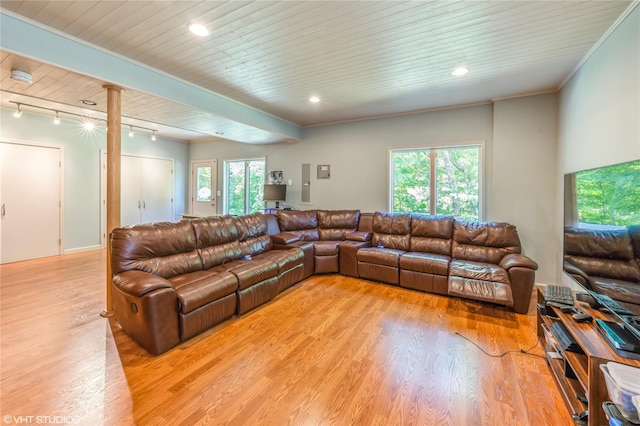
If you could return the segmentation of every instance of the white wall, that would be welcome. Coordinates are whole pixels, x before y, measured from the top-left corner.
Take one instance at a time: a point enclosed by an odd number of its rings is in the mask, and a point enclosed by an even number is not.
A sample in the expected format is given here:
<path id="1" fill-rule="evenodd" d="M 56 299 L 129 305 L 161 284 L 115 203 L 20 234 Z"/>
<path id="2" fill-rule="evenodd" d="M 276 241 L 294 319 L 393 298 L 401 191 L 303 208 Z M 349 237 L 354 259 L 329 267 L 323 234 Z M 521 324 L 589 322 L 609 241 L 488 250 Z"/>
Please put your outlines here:
<path id="1" fill-rule="evenodd" d="M 607 39 L 563 88 L 560 95 L 559 134 L 560 169 L 563 174 L 591 168 L 633 160 L 640 158 L 640 6 L 636 8 Z"/>
<path id="2" fill-rule="evenodd" d="M 558 106 L 556 93 L 501 101 L 494 103 L 493 152 L 493 178 L 491 185 L 493 192 L 489 206 L 492 220 L 508 222 L 517 225 L 524 252 L 539 263 L 539 269 L 536 276 L 536 282 L 551 283 L 556 281 L 556 264 L 558 256 L 558 248 L 555 237 L 556 221 L 557 120 Z"/>
<path id="3" fill-rule="evenodd" d="M 560 261 L 563 230 L 563 174 L 597 167 L 640 159 L 640 7 L 636 7 L 612 33 L 561 90 L 559 100 L 558 173 L 556 178 L 557 192 L 557 214 L 556 243 L 560 249 L 558 257 Z M 565 281 L 561 269 L 562 264 L 559 260 L 557 270 L 558 282 Z"/>
<path id="4" fill-rule="evenodd" d="M 67 251 L 100 246 L 100 149 L 106 149 L 106 132 L 101 128 L 91 133 L 83 132 L 77 121 L 63 119 L 59 125 L 53 125 L 52 117 L 32 114 L 26 111 L 18 120 L 12 116 L 14 110 L 0 109 L 0 138 L 4 141 L 17 141 L 64 146 L 64 223 L 63 250 Z M 151 141 L 148 135 L 136 135 L 131 139 L 124 131 L 122 139 L 122 152 L 169 158 L 174 158 L 174 203 L 176 216 L 186 211 L 188 180 L 189 173 L 188 144 L 158 137 L 156 141 Z"/>

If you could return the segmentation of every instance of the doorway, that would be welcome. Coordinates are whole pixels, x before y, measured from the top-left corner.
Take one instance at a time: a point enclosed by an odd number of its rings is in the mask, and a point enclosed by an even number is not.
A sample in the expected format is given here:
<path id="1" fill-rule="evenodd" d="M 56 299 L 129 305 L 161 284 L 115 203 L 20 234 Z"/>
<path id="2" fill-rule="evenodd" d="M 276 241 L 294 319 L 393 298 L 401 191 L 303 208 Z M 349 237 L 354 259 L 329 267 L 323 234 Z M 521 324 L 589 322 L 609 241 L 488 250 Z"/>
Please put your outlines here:
<path id="1" fill-rule="evenodd" d="M 212 160 L 192 161 L 192 168 L 191 199 L 191 214 L 198 216 L 208 216 L 215 215 L 217 211 L 216 194 L 217 196 L 217 159 Z"/>

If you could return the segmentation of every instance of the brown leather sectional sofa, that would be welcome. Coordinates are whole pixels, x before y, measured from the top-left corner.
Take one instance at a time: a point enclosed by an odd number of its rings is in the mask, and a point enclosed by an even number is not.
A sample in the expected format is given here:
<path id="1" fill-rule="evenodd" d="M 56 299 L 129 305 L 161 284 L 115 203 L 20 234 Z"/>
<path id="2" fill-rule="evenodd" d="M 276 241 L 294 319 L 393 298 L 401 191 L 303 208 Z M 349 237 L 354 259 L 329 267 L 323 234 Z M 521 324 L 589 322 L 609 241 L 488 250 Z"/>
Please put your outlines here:
<path id="1" fill-rule="evenodd" d="M 362 213 L 357 210 L 310 210 L 306 211 L 278 211 L 275 215 L 258 213 L 240 217 L 222 216 L 175 222 L 147 224 L 115 229 L 111 235 L 111 262 L 113 274 L 113 297 L 115 316 L 125 332 L 152 354 L 159 354 L 234 315 L 241 315 L 270 300 L 292 285 L 315 273 L 335 273 L 378 281 L 417 290 L 490 302 L 512 307 L 515 312 L 527 313 L 538 264 L 520 253 L 520 243 L 515 226 L 503 223 L 470 223 L 458 221 L 448 216 L 429 216 L 416 214 Z"/>
<path id="2" fill-rule="evenodd" d="M 564 270 L 586 288 L 605 295 L 622 302 L 636 304 L 640 303 L 640 226 L 635 225 L 622 230 L 597 230 L 578 228 L 566 228 L 564 238 Z"/>

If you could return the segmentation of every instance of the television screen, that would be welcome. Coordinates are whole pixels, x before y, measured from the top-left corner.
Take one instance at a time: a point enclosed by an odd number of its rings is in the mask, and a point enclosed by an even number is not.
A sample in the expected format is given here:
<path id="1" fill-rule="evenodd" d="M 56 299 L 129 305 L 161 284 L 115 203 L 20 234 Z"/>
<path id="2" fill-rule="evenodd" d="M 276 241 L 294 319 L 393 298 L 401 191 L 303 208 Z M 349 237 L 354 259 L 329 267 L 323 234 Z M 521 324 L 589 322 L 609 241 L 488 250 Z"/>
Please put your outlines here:
<path id="1" fill-rule="evenodd" d="M 286 201 L 286 185 L 282 184 L 283 185 L 271 184 L 264 184 L 264 192 L 263 201 Z"/>

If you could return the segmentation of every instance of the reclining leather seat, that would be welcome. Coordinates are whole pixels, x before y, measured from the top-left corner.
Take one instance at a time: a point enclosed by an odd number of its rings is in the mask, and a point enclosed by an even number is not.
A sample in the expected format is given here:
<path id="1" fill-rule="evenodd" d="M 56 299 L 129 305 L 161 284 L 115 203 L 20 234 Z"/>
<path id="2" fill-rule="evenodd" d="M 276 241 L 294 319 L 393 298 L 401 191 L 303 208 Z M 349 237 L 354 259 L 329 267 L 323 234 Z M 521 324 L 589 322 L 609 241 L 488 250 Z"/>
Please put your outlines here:
<path id="1" fill-rule="evenodd" d="M 341 242 L 345 240 L 346 236 L 350 233 L 357 230 L 360 214 L 360 210 L 335 210 L 333 211 L 317 210 L 319 241 L 314 241 L 315 273 L 335 273 L 340 271 L 339 256 L 339 247 Z"/>
<path id="2" fill-rule="evenodd" d="M 417 290 L 446 295 L 448 290 L 448 281 L 449 265 L 451 261 L 451 243 L 454 221 L 452 216 L 432 216 L 421 214 L 412 214 L 411 223 L 410 251 L 401 255 L 399 262 L 400 268 L 400 286 Z"/>
<path id="3" fill-rule="evenodd" d="M 373 235 L 371 243 L 372 247 L 364 247 L 357 250 L 357 269 L 360 277 L 372 280 L 398 285 L 399 279 L 400 257 L 406 252 L 410 250 L 411 215 L 407 213 L 393 213 L 375 212 L 373 218 Z"/>
<path id="4" fill-rule="evenodd" d="M 505 223 L 484 223 L 455 221 L 453 229 L 452 258 L 449 271 L 448 294 L 465 298 L 485 301 L 512 307 L 517 313 L 527 313 L 532 292 L 537 264 L 526 256 L 520 255 L 521 245 L 515 226 Z"/>
<path id="5" fill-rule="evenodd" d="M 605 295 L 622 302 L 638 304 L 640 297 L 640 226 L 632 226 L 627 229 L 619 230 L 595 230 L 579 228 L 566 228 L 564 240 L 564 270 L 572 276 L 586 288 Z"/>

